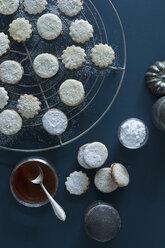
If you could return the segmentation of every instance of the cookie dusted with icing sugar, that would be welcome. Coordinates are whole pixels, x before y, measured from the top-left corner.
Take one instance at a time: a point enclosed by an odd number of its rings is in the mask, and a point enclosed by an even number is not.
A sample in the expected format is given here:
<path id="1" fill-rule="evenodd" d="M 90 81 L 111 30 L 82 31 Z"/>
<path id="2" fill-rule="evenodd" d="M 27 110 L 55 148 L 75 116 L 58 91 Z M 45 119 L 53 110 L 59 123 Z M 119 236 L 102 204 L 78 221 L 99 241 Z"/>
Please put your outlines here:
<path id="1" fill-rule="evenodd" d="M 2 31 L 0 34 L 0 56 L 4 55 L 9 50 L 10 46 L 9 47 L 10 42 L 8 38 L 8 35 L 5 35 Z"/>
<path id="2" fill-rule="evenodd" d="M 108 157 L 108 151 L 105 145 L 99 142 L 94 142 L 92 143 L 87 145 L 84 151 L 84 160 L 87 165 L 93 168 L 98 168 L 102 166 L 104 164 Z"/>
<path id="3" fill-rule="evenodd" d="M 44 115 L 42 119 L 42 123 L 44 128 L 49 134 L 54 135 L 61 135 L 66 129 L 68 124 L 68 120 L 66 115 L 61 111 L 57 109 L 49 109 Z"/>
<path id="4" fill-rule="evenodd" d="M 28 12 L 28 14 L 32 14 L 35 15 L 43 12 L 46 8 L 47 4 L 48 4 L 46 0 L 23 0 L 23 5 L 26 12 Z"/>
<path id="5" fill-rule="evenodd" d="M 22 126 L 22 119 L 18 113 L 14 110 L 11 110 L 7 109 L 0 113 L 0 132 L 6 135 L 12 135 L 17 133 L 21 130 Z"/>
<path id="6" fill-rule="evenodd" d="M 42 78 L 49 78 L 55 76 L 59 69 L 59 64 L 58 60 L 54 55 L 46 53 L 44 53 L 39 55 L 34 59 L 33 66 L 34 70 L 36 74 Z"/>
<path id="7" fill-rule="evenodd" d="M 76 170 L 75 172 L 71 173 L 69 177 L 67 177 L 67 181 L 65 182 L 66 188 L 69 192 L 70 194 L 79 195 L 84 194 L 87 190 L 89 187 L 89 179 L 86 174 L 81 171 L 77 172 Z"/>
<path id="8" fill-rule="evenodd" d="M 66 68 L 71 70 L 76 69 L 77 69 L 83 65 L 83 64 L 86 60 L 86 54 L 84 49 L 80 47 L 72 45 L 72 46 L 66 48 L 63 52 L 62 57 L 62 61 Z"/>
<path id="9" fill-rule="evenodd" d="M 84 151 L 88 144 L 84 144 L 86 145 L 81 146 L 79 149 L 77 158 L 78 162 L 83 168 L 88 169 L 94 169 L 90 167 L 85 163 L 84 158 Z"/>
<path id="10" fill-rule="evenodd" d="M 8 93 L 5 89 L 4 87 L 0 87 L 0 109 L 3 109 L 8 103 L 9 98 Z"/>
<path id="11" fill-rule="evenodd" d="M 9 26 L 9 30 L 8 30 L 10 34 L 10 35 L 15 41 L 20 42 L 24 42 L 30 38 L 32 34 L 32 26 L 29 22 L 29 21 L 24 18 L 17 18 L 17 19 L 12 21 L 12 22 Z"/>
<path id="12" fill-rule="evenodd" d="M 101 67 L 99 68 L 104 68 L 110 66 L 113 62 L 115 58 L 115 53 L 111 46 L 106 45 L 108 44 L 103 45 L 105 44 L 98 44 L 100 45 L 96 45 L 94 46 L 96 47 L 92 48 L 90 56 L 91 56 L 92 61 L 95 65 Z"/>
<path id="13" fill-rule="evenodd" d="M 112 177 L 116 183 L 119 187 L 124 187 L 128 185 L 129 183 L 129 175 L 127 169 L 122 164 L 118 163 L 115 163 L 111 165 L 111 173 Z"/>
<path id="14" fill-rule="evenodd" d="M 94 179 L 94 183 L 97 189 L 103 193 L 110 193 L 114 191 L 118 188 L 118 186 L 113 179 L 111 175 L 111 169 L 109 168 L 103 168 L 98 171 L 97 172 Z"/>
<path id="15" fill-rule="evenodd" d="M 16 12 L 19 6 L 19 0 L 0 0 L 0 14 L 7 15 L 11 15 Z"/>
<path id="16" fill-rule="evenodd" d="M 7 60 L 3 62 L 0 65 L 0 80 L 5 83 L 10 84 L 15 84 L 20 83 L 18 82 L 22 79 L 24 71 L 23 67 L 18 62 L 11 60 Z"/>
<path id="17" fill-rule="evenodd" d="M 79 81 L 72 79 L 68 79 L 60 86 L 59 93 L 60 98 L 63 103 L 69 106 L 76 106 L 80 104 L 84 99 L 85 92 L 84 89 L 83 84 Z"/>
<path id="18" fill-rule="evenodd" d="M 93 36 L 93 31 L 94 33 L 93 27 L 89 22 L 81 19 L 82 20 L 76 20 L 73 22 L 72 23 L 69 29 L 70 30 L 69 35 L 71 36 L 72 40 L 73 40 L 78 43 L 84 43 L 90 40 Z"/>
<path id="19" fill-rule="evenodd" d="M 62 32 L 62 23 L 60 19 L 57 15 L 48 13 L 50 14 L 45 14 L 40 17 L 37 22 L 37 29 L 39 34 L 43 39 L 50 40 L 56 39 Z"/>
<path id="20" fill-rule="evenodd" d="M 68 16 L 72 17 L 73 16 L 77 16 L 75 15 L 79 14 L 83 7 L 83 1 L 79 0 L 59 0 L 57 1 L 58 5 L 58 6 L 62 13 L 63 13 Z"/>
<path id="21" fill-rule="evenodd" d="M 34 116 L 38 115 L 39 111 L 41 108 L 41 103 L 38 98 L 32 95 L 25 94 L 21 96 L 20 97 L 18 100 L 18 105 L 17 103 L 18 112 L 22 115 L 20 116 L 27 118 L 25 119 L 34 118 Z"/>

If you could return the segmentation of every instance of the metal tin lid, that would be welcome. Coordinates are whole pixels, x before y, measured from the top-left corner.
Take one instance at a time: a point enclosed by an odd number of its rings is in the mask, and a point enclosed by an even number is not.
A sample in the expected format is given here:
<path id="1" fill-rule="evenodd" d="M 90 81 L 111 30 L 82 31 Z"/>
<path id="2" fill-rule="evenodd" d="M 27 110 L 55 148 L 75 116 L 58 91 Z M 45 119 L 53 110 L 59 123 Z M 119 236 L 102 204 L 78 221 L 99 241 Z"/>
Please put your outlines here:
<path id="1" fill-rule="evenodd" d="M 88 235 L 93 239 L 102 242 L 110 241 L 112 239 L 117 235 L 120 230 L 121 226 L 121 220 L 120 216 L 118 212 L 110 203 L 102 201 L 99 201 L 92 203 L 87 209 L 85 213 L 85 228 Z"/>

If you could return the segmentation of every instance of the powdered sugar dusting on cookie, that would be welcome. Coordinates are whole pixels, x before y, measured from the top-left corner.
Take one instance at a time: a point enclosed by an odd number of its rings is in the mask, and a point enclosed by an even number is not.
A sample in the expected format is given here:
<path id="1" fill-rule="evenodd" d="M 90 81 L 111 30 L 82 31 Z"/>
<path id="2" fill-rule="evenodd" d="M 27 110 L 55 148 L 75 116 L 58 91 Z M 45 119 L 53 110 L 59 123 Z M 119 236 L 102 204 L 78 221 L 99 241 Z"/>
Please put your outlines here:
<path id="1" fill-rule="evenodd" d="M 10 15 L 16 12 L 19 6 L 19 0 L 1 0 L 0 3 L 0 14 L 6 15 Z"/>
<path id="2" fill-rule="evenodd" d="M 27 94 L 20 96 L 20 98 L 18 100 L 17 109 L 18 107 L 18 112 L 24 117 L 28 119 L 30 118 L 34 118 L 34 116 L 36 116 L 41 108 L 41 106 L 40 108 L 41 102 L 37 99 L 39 98 L 32 96 L 34 95 L 28 95 Z"/>
<path id="3" fill-rule="evenodd" d="M 86 144 L 84 145 L 79 148 L 78 155 L 77 159 L 79 164 L 84 168 L 87 169 L 93 169 L 87 165 L 84 160 L 84 151 L 86 147 L 88 144 Z"/>
<path id="4" fill-rule="evenodd" d="M 106 45 L 108 44 L 102 45 L 104 44 L 98 44 L 100 45 L 95 45 L 95 46 L 91 51 L 91 56 L 90 54 L 93 63 L 97 66 L 99 66 L 101 68 L 107 67 L 112 64 L 115 58 L 115 53 L 111 46 Z"/>
<path id="5" fill-rule="evenodd" d="M 19 114 L 14 110 L 5 110 L 1 113 L 0 114 L 0 132 L 6 135 L 12 135 L 17 133 L 22 127 L 22 120 Z"/>
<path id="6" fill-rule="evenodd" d="M 0 34 L 0 56 L 1 56 L 7 52 L 9 50 L 10 46 L 9 47 L 10 42 L 7 35 L 6 36 L 3 32 L 1 33 Z"/>
<path id="7" fill-rule="evenodd" d="M 67 181 L 65 182 L 66 188 L 70 193 L 70 194 L 79 195 L 80 195 L 86 192 L 89 186 L 89 179 L 86 174 L 81 171 L 77 172 L 76 170 L 75 172 L 71 173 L 69 177 L 67 177 Z"/>
<path id="8" fill-rule="evenodd" d="M 22 67 L 18 62 L 10 60 L 7 60 L 3 62 L 0 65 L 0 80 L 5 83 L 10 84 L 15 84 L 19 82 L 22 78 L 24 71 Z"/>
<path id="9" fill-rule="evenodd" d="M 23 4 L 26 12 L 30 13 L 28 14 L 33 14 L 35 15 L 39 13 L 41 13 L 46 9 L 46 5 L 48 4 L 46 0 L 23 0 Z"/>
<path id="10" fill-rule="evenodd" d="M 60 19 L 57 15 L 48 13 L 49 14 L 45 14 L 40 17 L 37 22 L 37 27 L 39 35 L 44 39 L 48 40 L 52 40 L 58 37 L 62 32 L 62 23 Z"/>
<path id="11" fill-rule="evenodd" d="M 94 142 L 88 145 L 87 146 L 84 151 L 84 160 L 90 167 L 95 168 L 101 167 L 104 164 L 108 157 L 108 151 L 104 144 L 103 144 L 99 142 Z"/>
<path id="12" fill-rule="evenodd" d="M 68 47 L 63 51 L 62 57 L 62 61 L 66 68 L 69 69 L 77 69 L 83 65 L 83 63 L 87 60 L 85 59 L 86 57 L 85 50 L 83 48 L 79 47 L 77 47 L 73 45 L 74 46 Z"/>
<path id="13" fill-rule="evenodd" d="M 48 111 L 44 114 L 44 115 L 42 119 L 42 123 L 44 128 L 49 134 L 56 135 L 61 135 L 66 129 L 68 124 L 68 120 L 66 115 L 61 111 L 57 109 L 52 109 Z"/>
<path id="14" fill-rule="evenodd" d="M 101 169 L 96 173 L 94 181 L 95 185 L 99 191 L 103 192 L 104 193 L 110 193 L 117 189 L 118 185 L 115 182 L 111 176 L 111 169 L 109 168 L 103 168 Z"/>
<path id="15" fill-rule="evenodd" d="M 111 174 L 114 180 L 117 184 L 120 187 L 124 187 L 128 185 L 129 183 L 129 175 L 127 169 L 122 164 L 118 163 L 115 163 L 111 165 Z"/>
<path id="16" fill-rule="evenodd" d="M 31 37 L 32 31 L 32 26 L 29 22 L 29 21 L 24 18 L 17 18 L 17 19 L 12 21 L 12 22 L 9 26 L 9 30 L 8 30 L 10 34 L 11 37 L 18 42 L 23 42 L 27 40 Z"/>
<path id="17" fill-rule="evenodd" d="M 58 0 L 58 6 L 61 11 L 62 12 L 66 15 L 70 16 L 74 16 L 78 14 L 82 10 L 83 6 L 83 2 L 80 0 Z"/>
<path id="18" fill-rule="evenodd" d="M 91 39 L 93 37 L 93 33 L 94 31 L 92 25 L 87 21 L 80 19 L 82 20 L 77 20 L 72 23 L 70 27 L 70 33 L 69 33 L 71 37 L 75 42 L 80 43 L 84 43 Z"/>
<path id="19" fill-rule="evenodd" d="M 59 92 L 60 98 L 63 103 L 69 106 L 76 106 L 80 104 L 84 99 L 85 92 L 84 89 L 83 85 L 80 81 L 72 79 L 69 79 L 62 83 L 62 85 L 60 87 Z"/>
<path id="20" fill-rule="evenodd" d="M 0 87 L 0 109 L 2 109 L 7 105 L 9 98 L 8 93 L 5 89 L 4 87 Z"/>
<path id="21" fill-rule="evenodd" d="M 57 73 L 59 69 L 59 65 L 58 60 L 54 55 L 46 53 L 44 53 L 39 55 L 34 59 L 33 66 L 34 70 L 38 76 L 42 77 L 43 78 L 48 78 L 53 77 Z"/>

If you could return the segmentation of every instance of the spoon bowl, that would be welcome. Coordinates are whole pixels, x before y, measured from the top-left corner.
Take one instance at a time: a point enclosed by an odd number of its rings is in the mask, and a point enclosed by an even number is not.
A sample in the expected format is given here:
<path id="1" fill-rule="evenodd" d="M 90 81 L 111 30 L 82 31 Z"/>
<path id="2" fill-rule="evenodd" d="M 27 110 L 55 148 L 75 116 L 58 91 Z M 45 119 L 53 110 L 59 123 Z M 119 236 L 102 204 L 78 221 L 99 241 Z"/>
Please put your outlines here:
<path id="1" fill-rule="evenodd" d="M 33 180 L 29 180 L 34 184 L 39 184 L 41 186 L 47 197 L 52 206 L 53 209 L 56 215 L 61 221 L 65 221 L 66 219 L 66 215 L 63 209 L 53 198 L 46 189 L 44 185 L 43 186 L 43 181 L 44 177 L 43 172 L 40 166 L 38 166 L 39 172 L 38 176 L 34 179 Z"/>

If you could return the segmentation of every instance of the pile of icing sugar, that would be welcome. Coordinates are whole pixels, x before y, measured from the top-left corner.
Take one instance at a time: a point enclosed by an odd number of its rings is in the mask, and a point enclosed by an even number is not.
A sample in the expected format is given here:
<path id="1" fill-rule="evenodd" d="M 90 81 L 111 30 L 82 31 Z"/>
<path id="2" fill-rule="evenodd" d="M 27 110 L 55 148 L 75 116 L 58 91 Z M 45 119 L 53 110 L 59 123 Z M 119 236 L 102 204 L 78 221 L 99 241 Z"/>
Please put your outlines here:
<path id="1" fill-rule="evenodd" d="M 121 125 L 120 132 L 120 139 L 123 145 L 129 148 L 135 149 L 141 147 L 141 146 L 144 142 L 146 138 L 147 133 L 146 132 L 146 128 L 142 121 L 141 121 L 137 119 L 130 119 L 126 121 Z"/>

